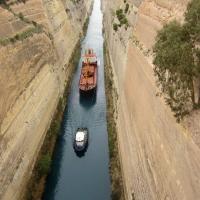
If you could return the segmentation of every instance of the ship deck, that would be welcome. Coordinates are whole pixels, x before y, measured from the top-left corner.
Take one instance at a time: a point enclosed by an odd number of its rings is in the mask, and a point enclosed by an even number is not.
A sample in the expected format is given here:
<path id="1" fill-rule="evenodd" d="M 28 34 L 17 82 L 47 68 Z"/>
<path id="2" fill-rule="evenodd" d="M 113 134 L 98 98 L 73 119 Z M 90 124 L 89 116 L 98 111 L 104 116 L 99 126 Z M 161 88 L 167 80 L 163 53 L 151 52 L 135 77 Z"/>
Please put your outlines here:
<path id="1" fill-rule="evenodd" d="M 83 88 L 88 89 L 86 88 L 91 89 L 87 87 L 92 87 L 96 86 L 96 66 L 94 65 L 89 64 L 91 65 L 86 65 L 82 67 L 80 79 L 80 88 L 85 89 Z"/>

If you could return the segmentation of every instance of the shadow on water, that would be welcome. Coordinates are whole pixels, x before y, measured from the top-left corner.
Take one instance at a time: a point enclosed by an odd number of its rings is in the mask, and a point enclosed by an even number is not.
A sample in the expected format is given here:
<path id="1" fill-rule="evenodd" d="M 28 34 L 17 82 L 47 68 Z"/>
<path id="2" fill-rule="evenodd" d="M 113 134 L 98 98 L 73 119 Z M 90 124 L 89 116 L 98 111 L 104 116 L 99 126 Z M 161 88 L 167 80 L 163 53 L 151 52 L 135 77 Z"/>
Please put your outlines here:
<path id="1" fill-rule="evenodd" d="M 79 152 L 75 152 L 77 156 L 77 157 L 81 158 L 81 157 L 85 156 L 86 151 L 83 151 Z"/>
<path id="2" fill-rule="evenodd" d="M 65 146 L 66 141 L 65 139 L 65 135 L 64 135 L 66 127 L 65 128 L 65 123 L 64 123 L 67 118 L 67 116 L 68 115 L 64 114 L 63 120 L 61 125 L 61 129 L 58 137 L 56 142 L 56 146 L 55 150 L 53 154 L 53 161 L 51 165 L 51 169 L 59 169 L 57 170 L 52 170 L 51 172 L 51 176 L 49 176 L 47 177 L 47 181 L 50 185 L 50 188 L 55 188 L 60 178 L 60 174 L 61 162 L 63 158 L 63 150 Z M 44 192 L 42 200 L 43 199 L 45 199 L 46 192 L 47 193 L 48 193 L 52 196 L 54 196 L 55 190 L 48 190 Z M 64 112 L 65 114 L 67 110 L 67 108 L 66 107 Z M 50 181 L 52 179 L 55 181 Z"/>
<path id="3" fill-rule="evenodd" d="M 88 145 L 84 151 L 80 151 L 80 152 L 78 152 L 74 150 L 74 151 L 77 157 L 81 158 L 81 157 L 84 157 L 87 151 L 88 148 Z M 88 144 L 89 145 L 89 144 Z"/>
<path id="4" fill-rule="evenodd" d="M 83 95 L 80 94 L 79 99 L 80 105 L 83 105 L 81 106 L 85 108 L 88 109 L 94 105 L 95 105 L 96 101 L 96 93 L 94 93 L 89 95 L 85 95 L 81 94 Z"/>

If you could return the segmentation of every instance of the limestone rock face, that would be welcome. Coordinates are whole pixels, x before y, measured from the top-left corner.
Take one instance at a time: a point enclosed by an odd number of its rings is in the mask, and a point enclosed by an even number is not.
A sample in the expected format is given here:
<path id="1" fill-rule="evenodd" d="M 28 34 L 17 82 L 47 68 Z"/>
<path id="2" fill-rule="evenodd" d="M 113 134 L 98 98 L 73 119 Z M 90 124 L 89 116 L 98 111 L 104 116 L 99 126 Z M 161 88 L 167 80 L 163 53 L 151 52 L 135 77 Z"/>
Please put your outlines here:
<path id="1" fill-rule="evenodd" d="M 117 102 L 118 112 L 118 120 L 117 118 L 119 146 L 125 186 L 126 199 L 149 200 L 161 200 L 159 199 L 172 200 L 188 199 L 195 200 L 200 198 L 200 172 L 200 151 L 199 147 L 194 141 L 189 131 L 177 123 L 170 110 L 165 104 L 162 98 L 156 96 L 157 90 L 153 73 L 152 56 L 152 46 L 155 41 L 156 32 L 166 23 L 175 18 L 181 22 L 188 2 L 187 0 L 174 0 L 166 1 L 162 0 L 126 1 L 129 5 L 130 11 L 125 15 L 129 22 L 130 26 L 127 30 L 122 26 L 116 32 L 113 28 L 113 23 L 118 23 L 116 15 L 116 10 L 125 8 L 124 1 L 120 0 L 103 0 L 105 38 L 110 54 L 111 63 L 114 71 L 114 78 L 119 97 Z M 196 124 L 198 120 L 194 120 Z"/>
<path id="2" fill-rule="evenodd" d="M 5 200 L 16 200 L 21 198 L 24 189 L 41 146 L 58 101 L 59 97 L 62 95 L 66 79 L 68 79 L 68 70 L 67 68 L 70 57 L 82 33 L 82 28 L 86 18 L 90 12 L 92 0 L 79 1 L 76 3 L 66 0 L 29 0 L 23 1 L 8 0 L 6 4 L 0 3 L 0 103 L 0 199 Z"/>

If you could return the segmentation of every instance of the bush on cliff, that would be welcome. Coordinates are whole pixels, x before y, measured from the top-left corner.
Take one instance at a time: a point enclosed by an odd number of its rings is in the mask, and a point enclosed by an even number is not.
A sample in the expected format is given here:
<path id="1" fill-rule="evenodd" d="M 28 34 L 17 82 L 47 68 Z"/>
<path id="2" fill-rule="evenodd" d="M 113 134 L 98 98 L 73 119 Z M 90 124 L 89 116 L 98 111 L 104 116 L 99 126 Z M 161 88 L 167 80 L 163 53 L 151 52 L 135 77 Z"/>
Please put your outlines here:
<path id="1" fill-rule="evenodd" d="M 128 13 L 129 9 L 129 4 L 127 2 L 125 9 L 125 11 L 123 12 Z"/>
<path id="2" fill-rule="evenodd" d="M 118 24 L 114 23 L 113 26 L 113 30 L 116 31 L 118 30 Z"/>
<path id="3" fill-rule="evenodd" d="M 113 25 L 113 29 L 115 32 L 119 30 L 118 29 L 124 25 L 126 30 L 127 30 L 127 29 L 129 26 L 128 19 L 127 19 L 125 14 L 126 14 L 126 11 L 125 13 L 124 15 L 123 9 L 119 9 L 117 10 L 116 11 L 116 15 L 119 22 L 119 24 L 115 23 Z M 129 9 L 129 5 L 128 8 L 126 6 L 125 10 L 128 9 Z M 128 10 L 127 11 L 128 13 Z"/>
<path id="4" fill-rule="evenodd" d="M 157 83 L 161 90 L 161 93 L 164 97 L 166 101 L 170 106 L 172 110 L 179 121 L 187 113 L 191 110 L 191 107 L 194 103 L 193 79 L 197 76 L 199 76 L 200 70 L 200 50 L 197 45 L 200 40 L 200 0 L 193 0 L 188 6 L 185 16 L 185 23 L 181 25 L 181 24 L 175 21 L 171 22 L 163 27 L 163 29 L 159 31 L 156 38 L 156 42 L 153 49 L 154 53 L 154 66 L 155 64 L 154 72 L 157 78 Z"/>
<path id="5" fill-rule="evenodd" d="M 50 170 L 51 160 L 51 156 L 48 154 L 44 155 L 43 155 L 39 161 L 38 164 L 38 172 L 40 176 L 42 176 L 48 174 L 49 170 Z"/>

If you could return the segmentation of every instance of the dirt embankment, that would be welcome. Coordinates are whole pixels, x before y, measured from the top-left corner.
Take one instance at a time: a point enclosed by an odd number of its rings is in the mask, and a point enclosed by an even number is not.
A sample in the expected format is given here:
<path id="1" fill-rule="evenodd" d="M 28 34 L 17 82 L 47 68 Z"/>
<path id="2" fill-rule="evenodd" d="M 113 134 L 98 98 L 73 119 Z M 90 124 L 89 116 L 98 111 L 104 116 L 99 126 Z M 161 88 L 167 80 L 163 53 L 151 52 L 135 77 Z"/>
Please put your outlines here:
<path id="1" fill-rule="evenodd" d="M 176 120 L 170 110 L 162 99 L 156 96 L 157 90 L 153 73 L 153 69 L 151 52 L 151 48 L 155 40 L 156 31 L 160 29 L 164 23 L 175 18 L 180 21 L 183 20 L 183 15 L 188 1 L 174 1 L 148 0 L 144 1 L 140 4 L 133 4 L 133 1 L 127 1 L 133 11 L 128 14 L 134 16 L 130 22 L 134 29 L 130 29 L 126 30 L 122 28 L 117 31 L 113 31 L 113 24 L 115 16 L 114 11 L 120 7 L 123 8 L 123 1 L 118 0 L 109 2 L 104 1 L 105 33 L 114 72 L 115 83 L 118 89 L 119 98 L 118 101 L 118 129 L 119 147 L 122 163 L 122 167 L 124 178 L 126 198 L 129 199 L 153 200 L 158 199 L 189 199 L 194 200 L 199 199 L 200 195 L 200 172 L 200 150 L 193 140 L 191 132 L 176 123 Z M 198 120 L 193 120 L 196 125 Z M 195 125 L 190 121 L 190 126 Z M 193 117 L 197 116 L 194 113 Z"/>
<path id="2" fill-rule="evenodd" d="M 0 90 L 1 94 L 0 101 L 0 200 L 14 200 L 19 199 L 33 168 L 35 160 L 42 144 L 48 127 L 57 105 L 59 98 L 63 93 L 66 80 L 69 74 L 68 63 L 71 55 L 82 31 L 82 26 L 89 12 L 91 1 L 80 1 L 76 3 L 69 1 L 54 0 L 50 1 L 36 0 L 19 1 L 9 0 L 6 5 L 2 0 L 0 6 Z M 75 23 L 80 23 L 79 27 L 71 26 Z"/>

